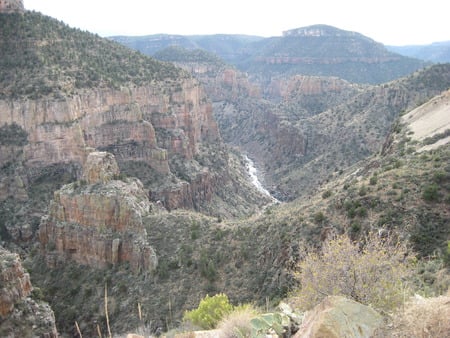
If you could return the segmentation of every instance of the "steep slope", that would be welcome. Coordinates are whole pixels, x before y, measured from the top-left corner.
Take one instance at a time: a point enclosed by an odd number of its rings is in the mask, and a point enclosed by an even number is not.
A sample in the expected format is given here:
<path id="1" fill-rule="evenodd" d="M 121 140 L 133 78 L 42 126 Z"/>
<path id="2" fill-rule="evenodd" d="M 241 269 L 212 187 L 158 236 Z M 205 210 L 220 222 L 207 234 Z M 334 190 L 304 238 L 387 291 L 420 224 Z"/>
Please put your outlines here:
<path id="1" fill-rule="evenodd" d="M 238 163 L 221 141 L 211 106 L 200 84 L 186 72 L 167 63 L 163 63 L 91 34 L 70 28 L 62 23 L 37 13 L 24 13 L 0 14 L 0 45 L 0 168 L 0 213 L 2 238 L 28 241 L 32 237 L 53 191 L 63 184 L 79 178 L 88 154 L 94 149 L 108 151 L 115 155 L 123 175 L 137 176 L 142 180 L 148 193 L 155 202 L 159 200 L 168 209 L 193 208 L 218 215 L 236 215 L 248 212 L 266 201 L 243 179 L 245 169 L 231 163 Z M 226 196 L 231 193 L 244 196 L 238 204 Z M 19 212 L 18 199 L 25 203 L 26 212 Z"/>
<path id="2" fill-rule="evenodd" d="M 276 106 L 268 102 L 258 101 L 250 105 L 215 104 L 214 110 L 224 139 L 244 149 L 263 170 L 266 183 L 280 198 L 290 200 L 300 196 L 308 196 L 319 186 L 347 167 L 378 151 L 386 138 L 391 125 L 401 112 L 411 109 L 450 87 L 450 67 L 446 65 L 437 65 L 399 80 L 373 87 L 356 86 L 339 80 L 326 78 L 291 78 L 293 96 L 288 95 Z"/>
<path id="3" fill-rule="evenodd" d="M 153 56 L 160 60 L 170 62 L 178 66 L 191 73 L 197 79 L 201 82 L 208 97 L 212 102 L 225 101 L 234 101 L 244 99 L 250 97 L 260 97 L 261 90 L 257 85 L 250 83 L 248 76 L 237 70 L 235 67 L 228 64 L 214 54 L 201 49 L 197 49 L 191 50 L 176 46 L 172 46 L 158 52 Z"/>
<path id="4" fill-rule="evenodd" d="M 58 333 L 55 326 L 55 319 L 54 314 L 50 307 L 38 297 L 39 292 L 31 284 L 29 275 L 23 267 L 19 255 L 9 252 L 0 246 L 0 335 L 3 337 L 39 337 L 58 338 Z"/>
<path id="5" fill-rule="evenodd" d="M 450 107 L 449 103 L 450 99 L 450 92 L 446 91 L 441 95 L 436 97 L 425 104 L 413 110 L 402 117 L 402 122 L 406 123 L 411 130 L 413 139 L 424 142 L 426 144 L 418 151 L 430 150 L 450 142 Z"/>

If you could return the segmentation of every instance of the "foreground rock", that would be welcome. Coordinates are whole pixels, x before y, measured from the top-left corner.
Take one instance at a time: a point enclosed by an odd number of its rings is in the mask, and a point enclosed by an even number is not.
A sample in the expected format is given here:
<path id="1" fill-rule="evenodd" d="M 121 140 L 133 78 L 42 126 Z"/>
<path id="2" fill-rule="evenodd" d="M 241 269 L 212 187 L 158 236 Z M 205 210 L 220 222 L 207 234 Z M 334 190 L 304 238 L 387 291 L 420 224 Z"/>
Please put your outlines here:
<path id="1" fill-rule="evenodd" d="M 93 152 L 88 157 L 82 180 L 64 186 L 54 194 L 54 199 L 51 203 L 48 217 L 43 218 L 40 227 L 40 241 L 49 266 L 55 266 L 69 260 L 97 268 L 103 268 L 113 265 L 128 262 L 134 272 L 151 271 L 157 267 L 157 261 L 156 254 L 147 241 L 147 234 L 141 219 L 152 211 L 152 205 L 149 201 L 140 181 L 134 178 L 128 178 L 123 181 L 116 179 L 119 171 L 113 155 L 106 152 Z"/>
<path id="2" fill-rule="evenodd" d="M 36 301 L 30 298 L 32 287 L 28 273 L 24 269 L 21 263 L 19 256 L 8 251 L 0 247 L 0 337 L 39 337 L 52 338 L 58 336 L 55 324 L 55 320 L 53 312 L 46 303 Z"/>
<path id="3" fill-rule="evenodd" d="M 343 297 L 337 296 L 329 296 L 313 309 L 306 317 L 300 329 L 294 337 L 297 338 L 316 338 L 323 337 L 332 338 L 371 337 L 377 328 L 383 324 L 382 316 L 369 307 Z"/>

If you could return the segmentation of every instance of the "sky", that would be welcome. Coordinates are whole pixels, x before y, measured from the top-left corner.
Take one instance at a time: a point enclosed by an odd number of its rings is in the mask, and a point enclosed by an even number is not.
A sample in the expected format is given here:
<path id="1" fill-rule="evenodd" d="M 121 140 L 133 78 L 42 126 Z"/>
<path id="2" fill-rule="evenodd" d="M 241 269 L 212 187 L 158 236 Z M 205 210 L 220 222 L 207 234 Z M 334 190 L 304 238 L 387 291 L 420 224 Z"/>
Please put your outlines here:
<path id="1" fill-rule="evenodd" d="M 450 41 L 450 25 L 447 0 L 378 0 L 374 1 L 354 0 L 229 0 L 222 1 L 204 0 L 29 0 L 24 0 L 25 9 L 37 11 L 63 21 L 70 26 L 96 33 L 101 36 L 130 35 L 138 36 L 165 33 L 182 35 L 209 34 L 239 34 L 254 35 L 266 37 L 281 36 L 283 31 L 316 24 L 327 24 L 344 30 L 355 31 L 386 45 L 397 45 L 426 44 L 442 41 Z"/>

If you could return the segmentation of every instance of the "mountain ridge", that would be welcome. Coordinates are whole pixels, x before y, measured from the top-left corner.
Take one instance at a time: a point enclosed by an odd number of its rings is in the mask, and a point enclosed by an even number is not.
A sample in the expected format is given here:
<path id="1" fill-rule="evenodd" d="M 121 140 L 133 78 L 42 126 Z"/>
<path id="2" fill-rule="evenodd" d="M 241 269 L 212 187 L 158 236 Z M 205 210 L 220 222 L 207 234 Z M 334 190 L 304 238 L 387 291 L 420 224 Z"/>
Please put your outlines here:
<path id="1" fill-rule="evenodd" d="M 417 45 L 395 46 L 386 46 L 386 48 L 392 51 L 403 55 L 437 63 L 439 62 L 443 63 L 450 62 L 450 41 L 443 41 L 441 42 L 434 42 L 430 44 L 424 45 Z"/>
<path id="2" fill-rule="evenodd" d="M 158 43 L 152 43 L 152 36 L 134 38 L 130 37 L 117 39 L 117 41 L 145 53 L 149 53 L 173 45 L 178 45 L 185 48 L 201 48 L 214 53 L 244 72 L 248 72 L 251 78 L 255 81 L 267 84 L 272 78 L 297 74 L 324 76 L 337 76 L 352 82 L 367 83 L 383 83 L 405 75 L 425 66 L 426 62 L 417 59 L 409 58 L 389 51 L 381 44 L 359 33 L 342 30 L 338 28 L 326 25 L 314 25 L 285 31 L 283 35 L 266 38 L 250 37 L 231 35 L 225 40 L 226 35 L 196 36 L 178 36 L 176 40 L 161 42 L 162 35 L 158 35 Z M 140 40 L 140 45 L 133 42 L 133 40 Z"/>

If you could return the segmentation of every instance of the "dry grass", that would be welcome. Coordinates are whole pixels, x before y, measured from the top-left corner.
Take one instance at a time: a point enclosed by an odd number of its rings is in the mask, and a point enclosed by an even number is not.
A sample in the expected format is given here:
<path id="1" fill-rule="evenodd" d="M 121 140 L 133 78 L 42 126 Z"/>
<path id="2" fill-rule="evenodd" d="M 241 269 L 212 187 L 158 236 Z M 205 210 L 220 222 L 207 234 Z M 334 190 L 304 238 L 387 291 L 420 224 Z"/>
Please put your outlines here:
<path id="1" fill-rule="evenodd" d="M 226 317 L 219 323 L 218 328 L 221 334 L 219 338 L 233 338 L 250 337 L 251 333 L 251 320 L 257 315 L 257 311 L 251 306 L 246 305 L 238 308 Z"/>
<path id="2" fill-rule="evenodd" d="M 393 337 L 402 338 L 410 337 L 421 338 L 448 337 L 450 333 L 450 292 L 446 296 L 442 296 L 431 298 L 426 298 L 416 297 L 406 304 L 404 310 L 394 316 L 393 321 L 393 326 L 389 336 Z"/>

